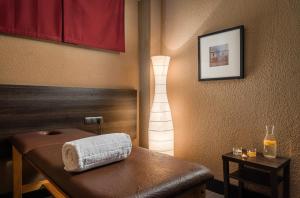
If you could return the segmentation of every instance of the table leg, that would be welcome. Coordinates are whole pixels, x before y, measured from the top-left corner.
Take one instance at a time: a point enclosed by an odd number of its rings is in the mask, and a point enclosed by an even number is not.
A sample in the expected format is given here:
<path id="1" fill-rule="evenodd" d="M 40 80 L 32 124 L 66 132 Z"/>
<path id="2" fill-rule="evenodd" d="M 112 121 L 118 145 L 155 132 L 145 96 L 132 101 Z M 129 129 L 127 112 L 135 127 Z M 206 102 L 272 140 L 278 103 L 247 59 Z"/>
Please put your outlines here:
<path id="1" fill-rule="evenodd" d="M 244 197 L 243 196 L 244 183 L 240 181 L 238 183 L 238 197 L 240 198 Z M 239 169 L 240 171 L 243 167 L 243 164 L 239 164 Z"/>
<path id="2" fill-rule="evenodd" d="M 288 163 L 289 164 L 284 167 L 283 178 L 284 185 L 283 188 L 283 194 L 285 198 L 289 198 L 290 196 L 289 188 L 290 174 L 290 164 Z"/>
<path id="3" fill-rule="evenodd" d="M 224 160 L 223 158 L 223 169 L 224 185 L 224 198 L 229 198 L 230 187 L 229 184 L 229 162 L 228 160 Z"/>
<path id="4" fill-rule="evenodd" d="M 277 172 L 275 169 L 273 172 L 272 170 L 270 174 L 271 186 L 271 197 L 274 198 L 278 198 L 278 185 Z"/>
<path id="5" fill-rule="evenodd" d="M 12 151 L 13 151 L 12 155 L 13 161 L 13 198 L 21 198 L 22 196 L 22 156 L 19 152 L 15 147 L 12 147 Z"/>

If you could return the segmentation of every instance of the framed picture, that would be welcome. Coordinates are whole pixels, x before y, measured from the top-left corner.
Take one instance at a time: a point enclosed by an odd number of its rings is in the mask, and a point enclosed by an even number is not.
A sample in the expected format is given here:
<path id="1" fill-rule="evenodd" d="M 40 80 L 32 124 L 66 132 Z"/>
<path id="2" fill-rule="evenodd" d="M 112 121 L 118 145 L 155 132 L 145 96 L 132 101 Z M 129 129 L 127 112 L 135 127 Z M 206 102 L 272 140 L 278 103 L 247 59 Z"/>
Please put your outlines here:
<path id="1" fill-rule="evenodd" d="M 235 79 L 244 78 L 244 26 L 239 26 L 219 31 L 203 35 L 198 37 L 198 81 L 209 80 L 216 80 Z"/>

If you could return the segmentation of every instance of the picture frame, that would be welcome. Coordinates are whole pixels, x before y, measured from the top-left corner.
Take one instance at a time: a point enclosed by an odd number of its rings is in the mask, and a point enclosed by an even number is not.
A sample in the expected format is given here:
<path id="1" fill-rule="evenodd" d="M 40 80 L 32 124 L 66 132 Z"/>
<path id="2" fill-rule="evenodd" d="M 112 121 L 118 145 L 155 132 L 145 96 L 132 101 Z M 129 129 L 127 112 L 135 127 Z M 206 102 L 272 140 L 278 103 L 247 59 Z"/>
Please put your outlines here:
<path id="1" fill-rule="evenodd" d="M 198 81 L 216 80 L 239 79 L 244 78 L 244 25 L 238 26 L 210 33 L 204 35 L 198 36 Z"/>

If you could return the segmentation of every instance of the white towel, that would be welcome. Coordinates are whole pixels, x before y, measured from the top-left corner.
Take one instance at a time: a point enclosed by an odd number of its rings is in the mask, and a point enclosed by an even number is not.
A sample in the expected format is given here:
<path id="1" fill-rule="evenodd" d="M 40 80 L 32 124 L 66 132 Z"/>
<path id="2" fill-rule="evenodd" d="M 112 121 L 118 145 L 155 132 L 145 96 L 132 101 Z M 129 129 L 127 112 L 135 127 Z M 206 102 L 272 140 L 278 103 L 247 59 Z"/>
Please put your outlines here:
<path id="1" fill-rule="evenodd" d="M 126 158 L 130 155 L 132 146 L 130 136 L 124 133 L 114 133 L 110 134 L 89 137 L 73 141 L 67 142 L 63 145 L 62 152 L 62 159 L 65 166 L 64 169 L 71 172 L 79 172 L 87 170 L 96 167 L 108 164 L 114 162 L 122 160 Z"/>

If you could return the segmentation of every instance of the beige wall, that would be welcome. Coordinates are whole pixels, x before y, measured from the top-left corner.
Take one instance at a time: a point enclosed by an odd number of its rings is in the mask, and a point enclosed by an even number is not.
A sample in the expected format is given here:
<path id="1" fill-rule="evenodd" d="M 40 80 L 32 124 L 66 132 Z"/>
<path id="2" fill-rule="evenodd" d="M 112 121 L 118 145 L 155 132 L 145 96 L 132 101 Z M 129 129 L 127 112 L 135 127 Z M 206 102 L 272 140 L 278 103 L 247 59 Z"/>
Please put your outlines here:
<path id="1" fill-rule="evenodd" d="M 41 85 L 73 86 L 80 87 L 131 88 L 138 88 L 138 0 L 125 0 L 125 17 L 126 53 L 119 53 L 107 51 L 90 49 L 63 44 L 58 44 L 54 43 L 20 38 L 8 36 L 0 35 L 0 84 L 18 84 Z"/>
<path id="2" fill-rule="evenodd" d="M 174 122 L 175 134 L 175 156 L 181 158 L 201 163 L 210 168 L 214 173 L 217 179 L 222 179 L 222 167 L 221 154 L 231 151 L 233 145 L 238 145 L 246 147 L 255 146 L 260 152 L 262 149 L 262 143 L 265 133 L 264 124 L 275 124 L 275 133 L 279 142 L 279 154 L 292 157 L 291 172 L 291 186 L 293 198 L 300 197 L 300 128 L 299 124 L 300 112 L 300 30 L 300 2 L 296 0 L 225 0 L 203 0 L 199 1 L 193 0 L 165 0 L 163 4 L 163 46 L 163 54 L 172 56 L 168 77 L 168 94 Z M 197 70 L 197 36 L 214 31 L 236 26 L 241 24 L 245 25 L 245 62 L 246 78 L 242 80 L 237 80 L 198 82 Z"/>
<path id="3" fill-rule="evenodd" d="M 149 115 L 150 103 L 149 101 L 150 97 L 150 87 L 149 83 L 150 75 L 150 37 L 151 39 L 150 31 L 151 23 L 150 19 L 151 13 L 150 7 L 151 7 L 151 0 L 140 0 L 139 3 L 139 66 L 140 64 L 139 73 L 140 94 L 139 119 L 140 123 L 139 127 L 140 135 L 139 142 L 143 147 L 147 147 L 147 135 Z"/>
<path id="4" fill-rule="evenodd" d="M 148 148 L 148 133 L 149 113 L 152 103 L 153 96 L 154 90 L 154 81 L 153 70 L 150 59 L 152 55 L 157 55 L 161 54 L 161 15 L 162 5 L 161 0 L 140 0 L 139 3 L 139 35 L 140 33 L 139 41 L 140 49 L 139 53 L 140 61 L 140 66 L 139 70 L 140 74 L 140 123 L 140 145 L 144 147 Z"/>

